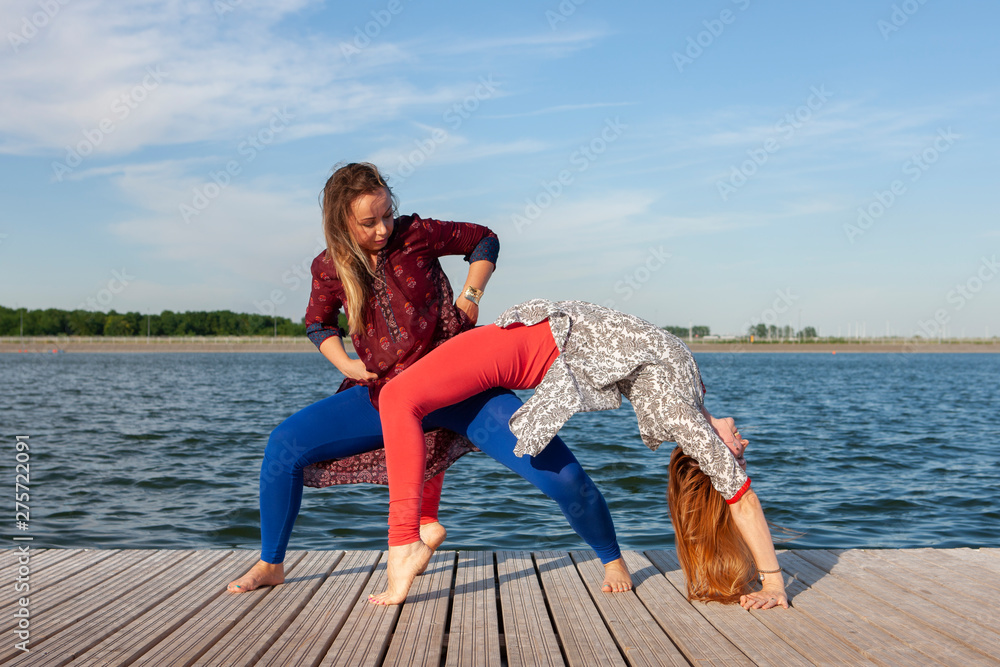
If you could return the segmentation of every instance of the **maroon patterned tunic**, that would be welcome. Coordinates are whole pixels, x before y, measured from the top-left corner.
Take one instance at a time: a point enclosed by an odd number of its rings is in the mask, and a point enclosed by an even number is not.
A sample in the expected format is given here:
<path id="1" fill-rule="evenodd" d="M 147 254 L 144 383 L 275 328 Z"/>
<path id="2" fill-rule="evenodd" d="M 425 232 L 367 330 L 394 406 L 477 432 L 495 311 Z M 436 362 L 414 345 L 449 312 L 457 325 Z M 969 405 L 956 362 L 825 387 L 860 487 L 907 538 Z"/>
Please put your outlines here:
<path id="1" fill-rule="evenodd" d="M 378 398 L 382 387 L 416 360 L 451 337 L 474 326 L 467 315 L 456 306 L 452 288 L 438 260 L 439 256 L 461 254 L 469 261 L 484 258 L 496 261 L 497 236 L 485 226 L 420 218 L 415 215 L 398 217 L 388 243 L 378 254 L 374 294 L 364 308 L 365 331 L 352 337 L 355 350 L 367 369 L 379 377 L 373 381 L 344 380 L 337 392 L 360 384 L 367 385 L 373 405 L 378 409 Z M 339 335 L 337 321 L 345 300 L 344 292 L 332 261 L 327 261 L 324 250 L 312 263 L 313 284 L 305 319 L 310 336 L 318 346 L 329 335 Z M 317 463 L 304 468 L 304 485 L 313 487 L 360 482 L 387 484 L 384 448 L 354 456 Z M 426 480 L 438 474 L 467 452 L 478 451 L 467 439 L 443 428 L 425 434 L 428 450 Z"/>

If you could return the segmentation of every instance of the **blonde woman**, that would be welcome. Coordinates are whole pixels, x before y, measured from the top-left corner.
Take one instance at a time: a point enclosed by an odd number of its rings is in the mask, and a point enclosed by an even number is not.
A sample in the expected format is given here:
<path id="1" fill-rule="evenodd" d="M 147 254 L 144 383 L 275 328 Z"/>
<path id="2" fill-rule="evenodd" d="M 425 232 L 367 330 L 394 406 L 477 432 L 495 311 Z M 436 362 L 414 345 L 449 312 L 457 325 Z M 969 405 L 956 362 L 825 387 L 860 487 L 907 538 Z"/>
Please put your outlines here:
<path id="1" fill-rule="evenodd" d="M 320 486 L 354 482 L 387 483 L 379 409 L 380 394 L 410 365 L 446 341 L 476 324 L 479 300 L 495 267 L 500 246 L 494 233 L 484 226 L 397 214 L 394 196 L 374 164 L 352 163 L 337 169 L 324 187 L 322 203 L 327 249 L 314 259 L 312 290 L 306 316 L 308 334 L 323 355 L 347 377 L 337 393 L 292 415 L 270 434 L 260 473 L 261 559 L 243 576 L 229 584 L 228 591 L 240 593 L 284 582 L 283 558 L 301 502 L 303 485 Z M 431 550 L 443 541 L 446 532 L 436 518 L 444 470 L 461 455 L 478 448 L 495 456 L 555 500 L 572 526 L 607 562 L 606 591 L 627 590 L 631 584 L 621 558 L 611 517 L 604 499 L 560 438 L 553 439 L 544 457 L 520 458 L 513 456 L 514 439 L 505 424 L 522 403 L 506 389 L 488 389 L 426 416 L 420 428 L 421 448 L 428 452 L 422 473 L 418 535 Z M 437 258 L 464 254 L 470 269 L 457 301 Z M 345 310 L 357 359 L 347 355 L 337 323 L 341 309 Z"/>

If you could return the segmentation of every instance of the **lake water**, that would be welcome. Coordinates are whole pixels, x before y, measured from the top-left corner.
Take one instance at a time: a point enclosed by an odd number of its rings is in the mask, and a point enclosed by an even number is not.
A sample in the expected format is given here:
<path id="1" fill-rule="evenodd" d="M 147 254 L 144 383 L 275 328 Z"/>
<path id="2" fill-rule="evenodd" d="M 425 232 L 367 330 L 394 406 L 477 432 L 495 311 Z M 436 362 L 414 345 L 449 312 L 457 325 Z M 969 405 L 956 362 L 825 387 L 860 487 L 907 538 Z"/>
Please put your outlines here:
<path id="1" fill-rule="evenodd" d="M 18 533 L 10 516 L 9 534 L 34 535 L 36 547 L 143 548 L 259 548 L 257 477 L 269 431 L 294 411 L 334 392 L 342 376 L 318 354 L 201 354 L 126 354 L 0 355 L 3 471 L 11 497 L 14 493 L 15 435 L 30 435 L 30 532 Z M 750 443 L 748 471 L 770 521 L 803 534 L 786 548 L 1000 546 L 1000 354 L 696 354 L 708 387 L 707 404 L 713 414 L 733 416 Z M 623 549 L 669 548 L 674 543 L 664 499 L 670 444 L 654 454 L 642 445 L 630 406 L 617 411 L 574 416 L 561 433 L 607 498 Z M 449 530 L 447 548 L 520 549 L 585 549 L 549 499 L 482 453 L 462 458 L 447 474 L 440 517 Z M 383 486 L 360 485 L 307 490 L 292 537 L 291 549 L 385 548 L 387 491 Z"/>

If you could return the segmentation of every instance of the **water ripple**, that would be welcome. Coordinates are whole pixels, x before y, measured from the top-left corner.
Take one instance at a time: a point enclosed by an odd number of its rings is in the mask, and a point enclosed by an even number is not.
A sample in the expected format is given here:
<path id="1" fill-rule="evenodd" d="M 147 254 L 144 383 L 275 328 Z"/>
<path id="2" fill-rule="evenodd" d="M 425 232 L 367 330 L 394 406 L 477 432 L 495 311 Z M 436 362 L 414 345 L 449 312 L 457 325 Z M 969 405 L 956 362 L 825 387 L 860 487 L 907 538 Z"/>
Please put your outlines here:
<path id="1" fill-rule="evenodd" d="M 0 355 L 0 364 L 7 386 L 0 399 L 5 436 L 31 435 L 31 524 L 38 546 L 126 548 L 259 548 L 257 476 L 269 432 L 287 416 L 334 391 L 342 377 L 318 354 L 76 354 L 72 355 Z M 803 534 L 786 547 L 801 548 L 999 546 L 1000 450 L 989 435 L 997 430 L 996 408 L 1000 405 L 1000 354 L 727 354 L 698 355 L 708 388 L 707 403 L 714 414 L 734 416 L 751 443 L 748 471 L 773 523 Z M 673 541 L 665 500 L 669 442 L 654 453 L 642 445 L 630 406 L 617 411 L 575 415 L 561 433 L 608 500 L 623 547 L 638 549 L 670 547 Z M 483 454 L 465 456 L 448 473 L 441 509 L 451 548 L 568 549 L 584 547 L 550 500 Z M 306 491 L 290 549 L 385 548 L 387 489 L 361 485 Z M 13 456 L 3 462 L 13 477 Z"/>

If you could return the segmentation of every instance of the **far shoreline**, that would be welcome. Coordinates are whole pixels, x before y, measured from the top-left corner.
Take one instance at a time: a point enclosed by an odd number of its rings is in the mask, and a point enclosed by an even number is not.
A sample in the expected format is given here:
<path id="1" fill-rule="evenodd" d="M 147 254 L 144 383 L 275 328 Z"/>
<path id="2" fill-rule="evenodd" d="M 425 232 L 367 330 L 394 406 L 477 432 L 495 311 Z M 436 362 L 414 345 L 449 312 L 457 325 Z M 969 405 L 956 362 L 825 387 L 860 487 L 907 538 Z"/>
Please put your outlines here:
<path id="1" fill-rule="evenodd" d="M 158 338 L 44 337 L 32 338 L 0 338 L 0 354 L 127 353 L 316 353 L 318 348 L 306 337 L 192 337 Z M 962 341 L 944 341 L 938 342 L 895 339 L 884 341 L 799 342 L 686 342 L 694 353 L 808 353 L 831 354 L 873 353 L 1000 353 L 1000 339 L 976 342 Z M 354 352 L 350 339 L 344 339 L 348 352 Z"/>

